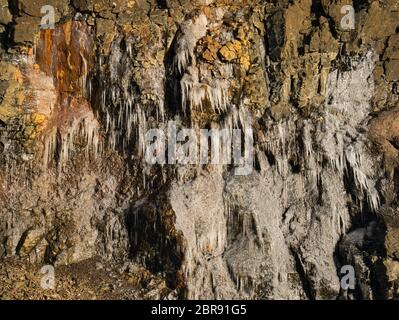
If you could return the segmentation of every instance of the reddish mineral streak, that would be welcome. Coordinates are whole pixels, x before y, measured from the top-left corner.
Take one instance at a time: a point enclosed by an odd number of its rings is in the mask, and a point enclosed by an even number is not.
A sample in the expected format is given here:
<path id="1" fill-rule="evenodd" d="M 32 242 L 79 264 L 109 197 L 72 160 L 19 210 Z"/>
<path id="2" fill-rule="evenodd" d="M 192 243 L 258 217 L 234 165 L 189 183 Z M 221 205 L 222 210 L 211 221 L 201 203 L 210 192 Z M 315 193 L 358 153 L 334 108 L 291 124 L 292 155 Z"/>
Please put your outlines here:
<path id="1" fill-rule="evenodd" d="M 87 98 L 87 80 L 90 69 L 93 64 L 93 58 L 91 54 L 94 45 L 90 28 L 85 24 L 78 21 L 71 21 L 59 26 L 54 30 L 42 30 L 38 41 L 36 53 L 36 61 L 42 71 L 52 77 L 57 96 L 54 109 L 48 121 L 44 131 L 45 149 L 44 161 L 46 166 L 52 160 L 55 153 L 60 148 L 59 160 L 62 164 L 68 159 L 68 155 L 76 137 L 81 136 L 86 137 L 86 151 L 93 146 L 95 154 L 98 148 L 97 123 Z M 62 145 L 57 148 L 57 143 Z"/>
<path id="2" fill-rule="evenodd" d="M 48 75 L 52 75 L 54 79 L 54 84 L 60 95 L 60 103 L 64 95 L 85 96 L 86 88 L 82 86 L 85 84 L 90 68 L 93 64 L 93 57 L 91 54 L 94 44 L 91 35 L 91 31 L 87 25 L 78 21 L 71 21 L 59 26 L 54 30 L 42 30 L 40 34 L 39 42 L 37 47 L 36 60 L 41 69 Z"/>

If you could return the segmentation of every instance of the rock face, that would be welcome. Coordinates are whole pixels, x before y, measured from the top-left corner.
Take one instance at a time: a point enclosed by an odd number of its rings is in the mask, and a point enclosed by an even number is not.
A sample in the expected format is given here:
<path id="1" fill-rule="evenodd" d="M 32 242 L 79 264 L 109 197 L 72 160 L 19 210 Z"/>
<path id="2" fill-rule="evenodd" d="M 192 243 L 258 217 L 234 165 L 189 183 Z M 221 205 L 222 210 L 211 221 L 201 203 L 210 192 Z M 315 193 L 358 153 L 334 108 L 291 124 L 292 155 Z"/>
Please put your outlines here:
<path id="1" fill-rule="evenodd" d="M 6 260 L 16 256 L 35 265 L 51 264 L 60 268 L 97 258 L 123 265 L 134 263 L 138 282 L 143 284 L 140 274 L 153 274 L 163 289 L 144 296 L 150 298 L 229 299 L 399 299 L 398 170 L 399 124 L 399 3 L 395 0 L 376 1 L 316 0 L 271 1 L 253 0 L 136 1 L 52 0 L 0 0 L 0 258 Z M 146 133 L 153 128 L 168 129 L 171 120 L 178 128 L 238 130 L 253 129 L 254 168 L 249 175 L 237 175 L 237 164 L 183 164 L 151 165 L 146 162 Z M 353 266 L 356 277 L 355 289 L 345 289 L 340 286 L 341 266 Z M 44 14 L 40 9 L 46 5 L 54 7 L 54 29 L 40 28 Z M 354 29 L 343 29 L 343 6 L 354 9 Z"/>

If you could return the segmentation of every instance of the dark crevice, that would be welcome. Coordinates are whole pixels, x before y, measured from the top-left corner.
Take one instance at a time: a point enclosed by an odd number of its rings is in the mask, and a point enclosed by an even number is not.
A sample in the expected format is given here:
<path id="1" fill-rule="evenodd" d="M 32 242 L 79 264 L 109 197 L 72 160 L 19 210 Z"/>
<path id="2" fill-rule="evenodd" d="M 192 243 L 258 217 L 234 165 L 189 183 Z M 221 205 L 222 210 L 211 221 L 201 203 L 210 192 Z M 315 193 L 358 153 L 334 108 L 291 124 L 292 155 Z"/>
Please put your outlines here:
<path id="1" fill-rule="evenodd" d="M 12 16 L 12 21 L 5 26 L 5 32 L 2 34 L 0 34 L 0 41 L 1 47 L 7 50 L 15 45 L 14 38 L 14 31 L 16 23 L 16 18 L 20 15 L 19 8 L 19 0 L 8 0 L 8 7 L 9 11 Z"/>
<path id="2" fill-rule="evenodd" d="M 291 253 L 294 257 L 295 261 L 296 270 L 300 278 L 301 283 L 304 291 L 308 300 L 315 300 L 314 291 L 313 293 L 312 285 L 306 274 L 302 261 L 299 255 L 295 249 L 291 248 Z"/>

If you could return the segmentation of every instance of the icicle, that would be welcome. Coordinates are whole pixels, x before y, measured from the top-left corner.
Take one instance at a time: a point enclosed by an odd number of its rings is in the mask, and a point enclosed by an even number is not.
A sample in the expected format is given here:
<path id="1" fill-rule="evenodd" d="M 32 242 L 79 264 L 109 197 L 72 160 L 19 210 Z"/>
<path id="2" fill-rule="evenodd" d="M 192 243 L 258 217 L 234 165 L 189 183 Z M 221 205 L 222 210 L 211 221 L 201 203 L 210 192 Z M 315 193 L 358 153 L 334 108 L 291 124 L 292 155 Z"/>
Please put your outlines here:
<path id="1" fill-rule="evenodd" d="M 324 168 L 322 163 L 327 162 L 329 167 L 335 171 L 342 182 L 345 174 L 349 174 L 353 177 L 359 204 L 362 205 L 362 199 L 366 198 L 369 206 L 373 211 L 379 207 L 379 197 L 372 177 L 372 167 L 365 142 L 367 141 L 357 129 L 367 122 L 370 111 L 369 101 L 370 95 L 366 96 L 362 93 L 365 87 L 371 87 L 366 92 L 372 92 L 373 83 L 369 80 L 373 70 L 373 61 L 372 54 L 368 53 L 364 58 L 355 63 L 352 71 L 339 74 L 336 70 L 329 75 L 326 103 L 318 113 L 312 114 L 308 120 L 294 116 L 287 120 L 281 120 L 277 124 L 271 120 L 265 133 L 265 150 L 274 155 L 278 172 L 286 183 L 285 179 L 290 173 L 289 159 L 298 159 L 307 170 L 302 172 L 305 181 L 309 181 L 316 187 Z M 341 218 L 334 217 L 334 222 L 339 224 Z M 299 145 L 297 141 L 303 141 L 303 151 Z M 300 132 L 296 132 L 296 128 L 302 128 Z M 287 195 L 283 194 L 284 202 Z"/>
<path id="2" fill-rule="evenodd" d="M 82 91 L 84 95 L 85 96 L 86 96 L 87 86 L 88 67 L 87 59 L 86 59 L 82 53 L 83 52 L 80 52 L 80 56 L 82 60 L 83 66 L 83 73 L 81 77 L 81 85 Z"/>
<path id="3" fill-rule="evenodd" d="M 56 149 L 57 129 L 55 128 L 45 137 L 44 146 L 43 163 L 44 169 L 47 169 L 50 163 L 54 157 L 55 149 Z"/>
<path id="4" fill-rule="evenodd" d="M 205 14 L 201 14 L 187 21 L 186 21 L 181 25 L 180 36 L 175 52 L 174 64 L 180 74 L 184 72 L 190 61 L 195 61 L 195 56 L 194 52 L 197 42 L 206 35 L 208 22 L 207 18 Z"/>

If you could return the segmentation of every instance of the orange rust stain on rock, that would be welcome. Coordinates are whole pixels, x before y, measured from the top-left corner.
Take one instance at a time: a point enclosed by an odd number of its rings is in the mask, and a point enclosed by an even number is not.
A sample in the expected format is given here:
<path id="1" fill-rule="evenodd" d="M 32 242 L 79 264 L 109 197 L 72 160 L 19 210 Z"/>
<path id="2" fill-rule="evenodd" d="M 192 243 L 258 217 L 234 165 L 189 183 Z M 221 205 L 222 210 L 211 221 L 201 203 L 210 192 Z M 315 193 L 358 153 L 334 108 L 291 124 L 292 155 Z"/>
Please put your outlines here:
<path id="1" fill-rule="evenodd" d="M 43 30 L 41 31 L 38 43 L 36 55 L 36 60 L 42 71 L 46 73 L 47 75 L 51 75 L 52 71 L 51 69 L 52 63 L 52 50 L 53 44 L 52 40 L 53 30 L 47 29 L 49 30 Z"/>
<path id="2" fill-rule="evenodd" d="M 59 108 L 58 112 L 50 119 L 48 127 L 56 127 L 60 128 L 69 129 L 68 128 L 75 118 L 81 117 L 85 114 L 91 113 L 91 108 L 86 100 L 82 98 L 72 98 L 64 102 L 68 104 L 67 107 Z"/>
<path id="3" fill-rule="evenodd" d="M 62 25 L 63 33 L 64 31 L 66 45 L 69 46 L 71 42 L 72 26 L 72 21 L 69 21 Z"/>
<path id="4" fill-rule="evenodd" d="M 90 71 L 94 64 L 94 47 L 93 34 L 90 26 L 85 23 L 77 21 L 71 21 L 57 26 L 55 30 L 42 30 L 37 44 L 36 57 L 36 66 L 33 68 L 39 68 L 52 78 L 53 84 L 56 94 L 55 102 L 50 114 L 47 119 L 43 122 L 42 135 L 52 134 L 55 130 L 68 132 L 69 128 L 78 122 L 86 117 L 90 119 L 94 118 L 94 114 L 86 97 L 86 84 Z"/>
<path id="5" fill-rule="evenodd" d="M 61 97 L 71 94 L 77 96 L 82 96 L 84 91 L 83 85 L 93 64 L 93 42 L 91 30 L 84 22 L 72 21 L 59 26 L 54 30 L 42 30 L 40 36 L 37 48 L 36 61 L 42 70 L 53 77 L 55 86 Z"/>
<path id="6" fill-rule="evenodd" d="M 16 81 L 21 85 L 22 85 L 24 81 L 23 76 L 20 70 L 18 69 L 17 68 L 14 74 L 14 80 Z"/>

